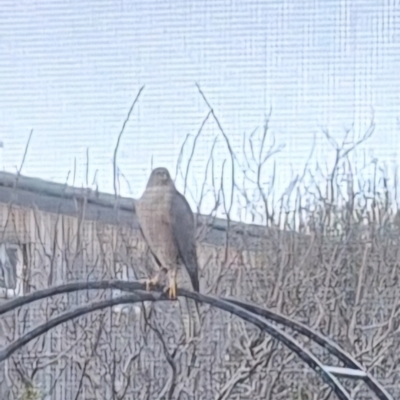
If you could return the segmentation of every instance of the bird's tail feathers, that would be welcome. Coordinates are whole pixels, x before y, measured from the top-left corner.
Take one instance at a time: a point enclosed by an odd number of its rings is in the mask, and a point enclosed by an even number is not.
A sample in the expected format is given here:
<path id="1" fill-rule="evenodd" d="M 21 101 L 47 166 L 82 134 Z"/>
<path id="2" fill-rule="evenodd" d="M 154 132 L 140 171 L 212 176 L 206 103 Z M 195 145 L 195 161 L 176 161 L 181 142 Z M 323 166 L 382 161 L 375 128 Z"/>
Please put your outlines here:
<path id="1" fill-rule="evenodd" d="M 184 328 L 187 341 L 196 337 L 200 334 L 201 326 L 201 322 L 200 315 L 198 307 L 197 302 L 191 299 L 188 299 L 184 297 L 178 298 L 181 312 L 182 321 Z"/>

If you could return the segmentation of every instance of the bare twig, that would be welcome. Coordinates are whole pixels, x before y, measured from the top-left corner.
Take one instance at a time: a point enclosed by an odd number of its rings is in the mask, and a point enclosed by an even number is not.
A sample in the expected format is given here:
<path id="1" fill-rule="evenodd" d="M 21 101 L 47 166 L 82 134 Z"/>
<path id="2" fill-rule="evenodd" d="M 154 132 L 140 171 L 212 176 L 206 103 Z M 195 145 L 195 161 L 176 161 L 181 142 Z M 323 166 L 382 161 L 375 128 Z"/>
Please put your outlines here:
<path id="1" fill-rule="evenodd" d="M 144 86 L 142 86 L 139 90 L 130 108 L 125 120 L 124 121 L 121 129 L 119 133 L 116 145 L 114 150 L 113 163 L 113 167 L 114 189 L 114 193 L 116 197 L 117 195 L 117 187 L 116 183 L 117 175 L 117 154 L 121 138 L 124 131 L 127 123 L 128 123 L 130 116 L 139 98 L 141 93 L 144 88 Z"/>

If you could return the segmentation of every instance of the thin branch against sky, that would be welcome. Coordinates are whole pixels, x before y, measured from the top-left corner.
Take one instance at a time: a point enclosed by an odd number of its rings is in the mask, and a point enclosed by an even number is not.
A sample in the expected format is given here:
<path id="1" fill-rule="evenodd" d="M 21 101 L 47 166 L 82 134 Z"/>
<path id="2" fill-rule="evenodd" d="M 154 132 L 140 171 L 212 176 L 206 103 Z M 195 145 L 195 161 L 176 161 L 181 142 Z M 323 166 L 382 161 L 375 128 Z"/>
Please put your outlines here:
<path id="1" fill-rule="evenodd" d="M 86 151 L 90 149 L 91 171 L 96 171 L 100 191 L 114 192 L 113 151 L 116 139 L 132 102 L 132 94 L 145 84 L 146 90 L 126 127 L 123 144 L 118 151 L 118 165 L 133 189 L 132 196 L 140 196 L 149 172 L 150 160 L 174 170 L 182 143 L 188 134 L 195 135 L 208 109 L 199 95 L 194 82 L 199 83 L 223 127 L 234 152 L 240 151 L 243 134 L 263 125 L 264 114 L 272 107 L 270 126 L 279 144 L 286 145 L 276 160 L 279 171 L 278 188 L 284 189 L 291 180 L 291 169 L 303 168 L 317 132 L 316 155 L 325 160 L 328 146 L 320 130 L 327 128 L 338 140 L 353 123 L 356 136 L 360 136 L 369 124 L 371 106 L 375 111 L 376 130 L 367 145 L 377 159 L 398 160 L 399 136 L 399 119 L 400 68 L 398 23 L 400 7 L 396 2 L 367 0 L 358 8 L 356 2 L 327 0 L 313 1 L 249 1 L 232 4 L 227 1 L 201 2 L 114 2 L 110 1 L 26 2 L 22 8 L 11 0 L 4 0 L 1 6 L 0 21 L 1 52 L 0 63 L 0 139 L 4 144 L 4 166 L 9 171 L 21 160 L 26 142 L 26 131 L 35 130 L 24 165 L 24 174 L 64 182 L 68 171 L 75 171 L 76 185 L 86 182 Z M 192 175 L 200 180 L 218 128 L 214 124 L 208 123 L 197 146 L 195 158 L 191 161 Z M 226 156 L 221 144 L 215 151 L 215 159 L 221 167 Z M 121 181 L 121 194 L 130 195 L 127 185 Z"/>

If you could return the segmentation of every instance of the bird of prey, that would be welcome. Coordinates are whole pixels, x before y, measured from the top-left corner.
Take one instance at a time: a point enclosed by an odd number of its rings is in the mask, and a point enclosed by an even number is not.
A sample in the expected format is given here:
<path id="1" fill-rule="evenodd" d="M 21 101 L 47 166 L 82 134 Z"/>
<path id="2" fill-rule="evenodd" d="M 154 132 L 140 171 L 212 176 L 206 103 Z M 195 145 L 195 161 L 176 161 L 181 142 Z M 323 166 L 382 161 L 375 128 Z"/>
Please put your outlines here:
<path id="1" fill-rule="evenodd" d="M 177 285 L 176 280 L 178 269 L 184 266 L 188 273 L 194 291 L 199 292 L 198 266 L 196 249 L 194 216 L 188 203 L 184 196 L 178 192 L 166 168 L 157 168 L 152 171 L 145 190 L 142 196 L 137 202 L 135 207 L 140 227 L 145 240 L 160 269 L 166 271 L 169 279 L 168 295 L 171 299 L 175 299 Z M 149 285 L 158 283 L 159 274 L 154 278 L 146 282 Z"/>

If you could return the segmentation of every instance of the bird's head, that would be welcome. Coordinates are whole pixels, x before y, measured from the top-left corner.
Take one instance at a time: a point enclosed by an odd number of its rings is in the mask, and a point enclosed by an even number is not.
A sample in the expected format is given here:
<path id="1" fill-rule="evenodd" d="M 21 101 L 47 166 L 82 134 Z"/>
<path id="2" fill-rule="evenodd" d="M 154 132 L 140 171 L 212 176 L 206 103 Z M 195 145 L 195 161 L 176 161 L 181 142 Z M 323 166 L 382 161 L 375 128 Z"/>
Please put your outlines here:
<path id="1" fill-rule="evenodd" d="M 167 169 L 163 167 L 160 167 L 153 170 L 148 181 L 147 187 L 164 186 L 168 186 L 173 185 L 173 182 Z"/>

